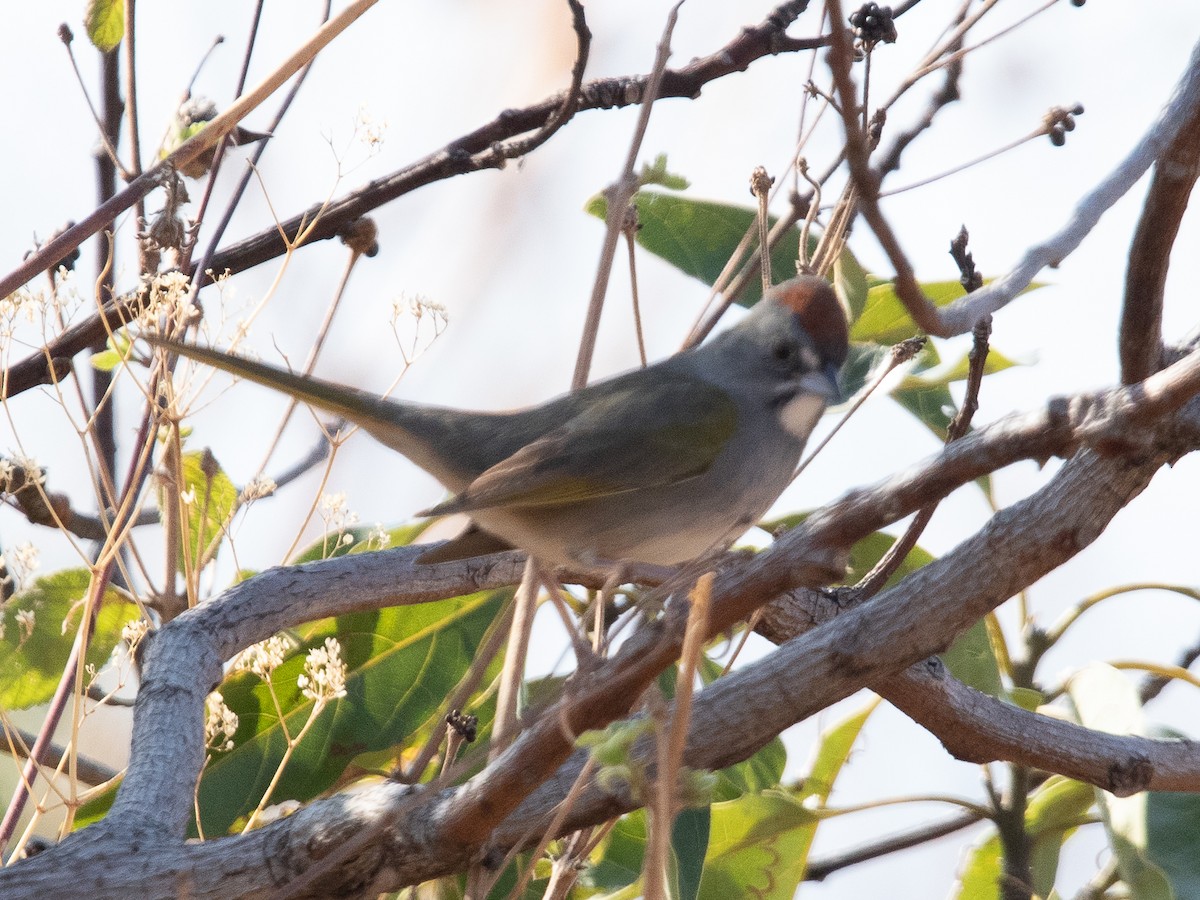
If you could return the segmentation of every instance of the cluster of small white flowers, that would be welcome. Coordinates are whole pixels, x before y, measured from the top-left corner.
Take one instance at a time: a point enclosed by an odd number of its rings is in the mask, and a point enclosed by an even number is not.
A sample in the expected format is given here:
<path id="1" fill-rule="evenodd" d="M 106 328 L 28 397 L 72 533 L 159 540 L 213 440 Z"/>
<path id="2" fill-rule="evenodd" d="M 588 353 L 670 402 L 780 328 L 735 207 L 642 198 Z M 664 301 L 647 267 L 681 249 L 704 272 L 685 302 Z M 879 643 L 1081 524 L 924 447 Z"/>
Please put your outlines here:
<path id="1" fill-rule="evenodd" d="M 211 692 L 206 701 L 205 740 L 206 747 L 212 750 L 227 751 L 233 748 L 233 738 L 237 730 L 239 722 L 238 715 L 228 708 L 219 692 Z"/>
<path id="2" fill-rule="evenodd" d="M 435 332 L 439 333 L 448 321 L 448 312 L 444 305 L 420 295 L 411 296 L 401 295 L 392 299 L 392 309 L 391 324 L 395 327 L 403 317 L 410 317 L 419 323 L 423 318 L 427 316 L 434 322 Z"/>
<path id="3" fill-rule="evenodd" d="M 367 149 L 371 155 L 377 154 L 381 148 L 388 126 L 387 120 L 376 120 L 364 105 L 359 107 L 355 129 L 359 139 Z"/>
<path id="4" fill-rule="evenodd" d="M 314 701 L 319 705 L 346 695 L 345 679 L 346 675 L 346 666 L 341 657 L 341 646 L 335 638 L 325 638 L 323 647 L 314 648 L 308 652 L 303 673 L 298 678 L 298 685 L 304 696 Z"/>
<path id="5" fill-rule="evenodd" d="M 40 321 L 44 315 L 47 304 L 46 295 L 40 291 L 31 291 L 25 288 L 20 288 L 12 293 L 0 299 L 0 338 L 4 338 L 5 342 L 13 337 L 22 318 L 30 325 Z"/>
<path id="6" fill-rule="evenodd" d="M 357 513 L 350 510 L 346 502 L 346 496 L 344 492 L 328 494 L 323 494 L 319 506 L 319 512 L 325 524 L 327 532 L 342 532 L 358 523 L 359 519 Z"/>
<path id="7" fill-rule="evenodd" d="M 16 486 L 22 487 L 37 485 L 43 485 L 45 481 L 45 472 L 34 457 L 18 453 L 12 455 L 11 459 L 0 459 L 0 493 L 13 490 L 15 480 Z M 19 469 L 21 477 L 16 478 Z"/>
<path id="8" fill-rule="evenodd" d="M 293 798 L 265 807 L 258 816 L 256 822 L 257 826 L 261 827 L 275 821 L 291 815 L 301 808 L 301 803 Z"/>
<path id="9" fill-rule="evenodd" d="M 367 547 L 370 549 L 383 549 L 390 545 L 391 541 L 391 536 L 381 523 L 376 523 L 374 527 L 367 536 Z"/>
<path id="10" fill-rule="evenodd" d="M 31 580 L 34 572 L 40 567 L 40 550 L 29 542 L 14 547 L 5 554 L 0 554 L 0 584 L 10 584 L 19 589 L 26 587 Z"/>
<path id="11" fill-rule="evenodd" d="M 190 293 L 191 283 L 187 274 L 176 270 L 156 274 L 145 279 L 145 303 L 138 319 L 146 329 L 157 329 L 159 325 L 168 322 L 181 324 L 199 317 L 201 311 L 190 302 Z"/>
<path id="12" fill-rule="evenodd" d="M 242 490 L 240 499 L 244 505 L 272 495 L 277 489 L 277 483 L 267 475 L 259 475 L 246 484 Z"/>
<path id="13" fill-rule="evenodd" d="M 36 614 L 34 610 L 29 608 L 16 610 L 15 620 L 21 632 L 20 641 L 22 644 L 31 637 L 36 624 Z"/>
<path id="14" fill-rule="evenodd" d="M 122 629 L 121 637 L 123 642 L 126 644 L 131 652 L 137 647 L 149 631 L 149 623 L 144 619 L 138 618 L 126 622 Z"/>
<path id="15" fill-rule="evenodd" d="M 293 640 L 285 634 L 277 634 L 244 650 L 233 660 L 231 668 L 235 672 L 248 671 L 265 680 L 269 678 L 274 669 L 282 664 L 294 646 Z"/>

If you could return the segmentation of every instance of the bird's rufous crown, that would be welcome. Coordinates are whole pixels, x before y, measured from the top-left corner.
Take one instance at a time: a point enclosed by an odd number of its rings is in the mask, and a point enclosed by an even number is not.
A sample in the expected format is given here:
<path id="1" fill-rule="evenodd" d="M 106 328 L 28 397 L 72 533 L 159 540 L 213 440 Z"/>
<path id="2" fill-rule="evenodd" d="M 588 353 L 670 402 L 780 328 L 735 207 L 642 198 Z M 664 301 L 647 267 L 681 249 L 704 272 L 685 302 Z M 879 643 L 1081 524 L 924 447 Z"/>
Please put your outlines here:
<path id="1" fill-rule="evenodd" d="M 831 285 L 822 278 L 811 275 L 800 275 L 772 287 L 765 298 L 780 304 L 798 316 L 799 320 L 824 358 L 840 367 L 845 360 L 848 352 L 848 326 L 844 311 Z"/>

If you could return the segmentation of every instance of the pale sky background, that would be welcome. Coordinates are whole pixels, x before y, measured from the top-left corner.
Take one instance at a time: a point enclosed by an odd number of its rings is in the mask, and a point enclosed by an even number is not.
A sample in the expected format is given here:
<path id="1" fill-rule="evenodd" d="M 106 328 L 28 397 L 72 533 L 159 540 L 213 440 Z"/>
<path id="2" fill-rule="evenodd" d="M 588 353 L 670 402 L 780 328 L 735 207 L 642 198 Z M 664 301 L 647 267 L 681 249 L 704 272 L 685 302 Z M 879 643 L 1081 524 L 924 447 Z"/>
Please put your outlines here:
<path id="1" fill-rule="evenodd" d="M 585 112 L 521 164 L 431 185 L 376 212 L 382 252 L 358 267 L 317 371 L 335 380 L 382 391 L 403 366 L 389 324 L 393 299 L 420 294 L 447 307 L 451 326 L 405 376 L 398 397 L 492 410 L 538 402 L 567 388 L 602 237 L 601 223 L 581 212 L 586 199 L 615 179 L 638 111 Z M 1058 228 L 1078 198 L 1126 154 L 1164 104 L 1200 31 L 1200 5 L 1188 0 L 1118 5 L 1095 1 L 1078 10 L 1065 3 L 968 59 L 960 101 L 909 151 L 892 187 L 927 177 L 1027 134 L 1051 105 L 1085 104 L 1065 149 L 1041 139 L 973 170 L 887 201 L 885 208 L 922 280 L 956 277 L 945 247 L 964 222 L 979 266 L 988 275 L 1006 271 L 1029 245 Z M 564 4 L 547 0 L 381 4 L 323 53 L 292 111 L 274 138 L 229 237 L 254 233 L 268 223 L 267 200 L 284 217 L 408 163 L 510 108 L 532 103 L 566 85 L 575 46 Z M 94 131 L 55 30 L 69 22 L 90 91 L 99 64 L 83 37 L 81 1 L 23 4 L 10 20 L 10 49 L 0 61 L 6 162 L 0 180 L 0 267 L 12 269 L 32 242 L 92 209 Z M 1119 202 L 1065 265 L 1040 277 L 1051 285 L 1016 302 L 995 318 L 993 346 L 1031 364 L 986 380 L 977 423 L 1042 405 L 1048 396 L 1113 384 L 1117 377 L 1115 336 L 1126 254 L 1145 184 Z M 664 100 L 653 114 L 641 157 L 667 153 L 671 168 L 693 181 L 688 196 L 748 204 L 747 181 L 755 164 L 779 174 L 791 151 L 809 55 L 769 58 L 705 88 L 699 101 Z M 1198 461 L 1190 457 L 1161 475 L 1092 548 L 1030 590 L 1031 606 L 1044 624 L 1091 591 L 1141 579 L 1196 584 Z M 218 32 L 227 37 L 202 74 L 196 90 L 227 106 L 236 78 L 252 4 L 227 1 L 200 5 L 176 2 L 139 6 L 139 96 L 144 148 L 162 131 L 199 57 Z M 979 768 L 953 761 L 933 738 L 886 705 L 876 712 L 832 799 L 838 805 L 926 792 L 980 798 Z M 1090 659 L 1147 658 L 1170 663 L 1200 632 L 1199 612 L 1179 597 L 1142 592 L 1089 614 L 1040 669 L 1049 685 Z M 881 478 L 937 450 L 932 435 L 882 398 L 856 418 L 775 509 L 780 513 L 810 507 Z M 346 260 L 342 245 L 328 241 L 296 254 L 250 341 L 266 359 L 302 361 Z M 364 437 L 343 448 L 327 489 L 343 492 L 362 523 L 399 523 L 443 494 L 433 480 Z M 852 869 L 801 890 L 804 897 L 945 896 L 968 839 L 961 835 Z M 208 444 L 239 485 L 254 473 L 284 401 L 259 389 L 243 385 L 194 419 L 193 448 Z M 594 38 L 587 77 L 641 73 L 649 68 L 669 4 L 655 0 L 607 0 L 586 10 Z M 52 488 L 89 497 L 78 468 L 78 444 L 50 397 L 29 393 L 10 405 L 12 421 L 0 420 L 0 453 L 22 446 L 49 467 Z M 645 254 L 639 272 L 648 350 L 655 359 L 675 349 L 708 289 Z M 769 11 L 771 3 L 688 0 L 675 34 L 672 64 L 711 52 Z M 320 481 L 314 473 L 253 513 L 235 535 L 240 565 L 259 568 L 278 562 L 292 540 L 275 523 L 302 515 Z M 878 50 L 872 77 L 881 97 L 929 45 L 958 2 L 927 0 L 899 23 L 901 43 Z M 251 75 L 252 84 L 301 43 L 316 25 L 318 2 L 268 4 Z M 821 826 L 814 858 L 953 809 L 928 805 L 857 814 Z M 625 269 L 615 267 L 593 375 L 609 374 L 636 365 Z M 1197 223 L 1184 221 L 1164 313 L 1168 340 L 1185 334 L 1199 318 L 1189 281 L 1197 244 Z M 987 518 L 980 496 L 967 488 L 945 503 L 921 541 L 935 555 L 946 552 Z M 236 278 L 224 301 L 205 291 L 206 314 L 236 318 L 260 299 L 280 270 L 273 262 Z M 61 539 L 0 514 L 4 548 L 31 540 L 41 548 L 43 573 L 75 563 Z M 858 696 L 789 732 L 789 776 L 803 774 L 814 734 L 865 700 Z M 1148 709 L 1149 716 L 1196 736 L 1197 696 L 1177 685 Z M 1072 893 L 1095 868 L 1099 827 L 1068 845 L 1060 888 Z M 1050 474 L 1026 462 L 997 476 L 997 496 L 1006 505 L 1024 497 Z M 317 434 L 310 416 L 297 415 L 273 468 L 283 468 L 306 451 Z M 850 246 L 870 270 L 890 271 L 867 228 L 858 227 Z M 807 152 L 819 171 L 841 138 L 832 115 Z M 386 129 L 374 156 L 353 136 L 359 111 Z M 1039 4 L 1008 0 L 978 33 L 986 36 Z M 905 128 L 927 96 L 919 89 L 893 112 L 889 128 Z M 136 401 L 129 392 L 121 407 L 121 433 L 130 438 Z M 816 34 L 815 5 L 789 33 Z M 239 167 L 227 164 L 216 197 L 226 196 Z M 89 246 L 78 271 L 81 286 L 94 277 Z M 225 553 L 214 582 L 227 583 L 234 561 Z M 132 255 L 124 245 L 121 286 L 129 286 Z M 559 637 L 549 621 L 538 635 L 547 647 Z M 265 129 L 271 104 L 245 122 Z"/>

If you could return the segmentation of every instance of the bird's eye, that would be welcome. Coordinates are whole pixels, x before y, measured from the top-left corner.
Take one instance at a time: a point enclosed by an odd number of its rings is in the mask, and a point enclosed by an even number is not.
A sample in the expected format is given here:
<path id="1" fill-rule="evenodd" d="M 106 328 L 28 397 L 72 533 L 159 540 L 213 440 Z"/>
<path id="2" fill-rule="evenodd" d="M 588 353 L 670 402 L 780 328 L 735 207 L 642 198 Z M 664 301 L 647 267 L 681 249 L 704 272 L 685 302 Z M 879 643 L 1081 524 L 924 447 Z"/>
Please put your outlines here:
<path id="1" fill-rule="evenodd" d="M 796 350 L 793 344 L 785 340 L 779 340 L 773 346 L 771 352 L 773 358 L 777 361 L 783 363 L 791 362 L 795 357 Z"/>

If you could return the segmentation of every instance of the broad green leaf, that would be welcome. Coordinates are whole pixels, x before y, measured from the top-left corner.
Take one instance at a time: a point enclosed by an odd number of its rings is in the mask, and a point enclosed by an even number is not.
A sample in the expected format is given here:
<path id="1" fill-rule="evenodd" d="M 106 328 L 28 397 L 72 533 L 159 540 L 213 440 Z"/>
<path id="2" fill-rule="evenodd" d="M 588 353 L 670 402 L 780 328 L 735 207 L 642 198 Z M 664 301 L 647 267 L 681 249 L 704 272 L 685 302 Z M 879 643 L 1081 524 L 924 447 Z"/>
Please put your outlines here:
<path id="1" fill-rule="evenodd" d="M 123 778 L 123 774 L 113 780 L 107 789 L 92 797 L 77 810 L 72 820 L 72 830 L 76 831 L 101 820 L 106 816 L 111 807 Z"/>
<path id="2" fill-rule="evenodd" d="M 181 459 L 182 491 L 184 497 L 185 525 L 180 534 L 181 547 L 179 566 L 181 571 L 195 562 L 227 525 L 238 498 L 238 491 L 209 450 L 186 452 Z M 167 501 L 160 497 L 160 506 Z"/>
<path id="3" fill-rule="evenodd" d="M 959 871 L 956 883 L 951 895 L 954 900 L 1000 900 L 999 885 L 1003 862 L 1001 842 L 995 831 L 991 830 L 971 848 Z"/>
<path id="4" fill-rule="evenodd" d="M 602 891 L 613 892 L 634 884 L 640 879 L 645 857 L 646 843 L 646 822 L 644 810 L 638 810 L 620 818 L 609 833 L 597 862 L 586 871 L 581 879 L 584 884 Z"/>
<path id="5" fill-rule="evenodd" d="M 921 333 L 912 320 L 896 292 L 894 283 L 887 282 L 870 287 L 863 312 L 853 324 L 851 330 L 851 339 L 889 344 L 894 344 Z M 919 285 L 925 294 L 937 307 L 945 306 L 966 294 L 961 284 L 956 281 L 924 282 Z"/>
<path id="6" fill-rule="evenodd" d="M 939 386 L 946 386 L 953 382 L 965 380 L 969 373 L 969 356 L 964 352 L 957 360 L 920 371 L 915 371 L 907 375 L 897 387 L 902 390 L 911 390 Z M 993 374 L 1021 364 L 992 349 L 989 353 L 984 367 L 984 375 Z"/>
<path id="7" fill-rule="evenodd" d="M 822 732 L 818 740 L 815 758 L 808 775 L 804 777 L 799 789 L 800 797 L 817 797 L 822 805 L 826 803 L 833 788 L 834 783 L 848 759 L 851 751 L 869 717 L 878 706 L 880 701 L 878 697 L 873 697 L 862 709 L 848 716 Z"/>
<path id="8" fill-rule="evenodd" d="M 672 828 L 671 851 L 671 865 L 668 875 L 668 879 L 671 895 L 680 900 L 697 900 L 710 835 L 711 819 L 710 806 L 700 808 L 684 809 L 677 816 Z"/>
<path id="9" fill-rule="evenodd" d="M 834 262 L 833 273 L 833 285 L 839 297 L 850 312 L 850 321 L 857 321 L 865 308 L 870 286 L 869 276 L 853 255 L 847 250 L 840 254 Z"/>
<path id="10" fill-rule="evenodd" d="M 85 29 L 93 45 L 102 52 L 109 52 L 115 49 L 122 40 L 124 31 L 124 0 L 88 0 L 84 21 Z"/>
<path id="11" fill-rule="evenodd" d="M 1048 897 L 1054 887 L 1061 849 L 1066 840 L 1073 834 L 1094 802 L 1094 791 L 1090 785 L 1059 776 L 1051 776 L 1031 797 L 1025 814 L 1025 826 L 1032 842 L 1030 863 L 1035 895 Z"/>
<path id="12" fill-rule="evenodd" d="M 733 897 L 753 896 L 762 900 L 792 900 L 803 877 L 818 815 L 804 807 L 800 800 L 782 791 L 768 791 L 761 794 L 744 796 L 736 800 L 713 804 L 710 840 L 699 895 L 702 900 L 726 900 Z"/>
<path id="13" fill-rule="evenodd" d="M 754 227 L 756 212 L 751 208 L 643 190 L 634 195 L 641 226 L 636 239 L 643 248 L 710 286 L 714 284 L 748 229 Z M 772 272 L 776 283 L 796 275 L 800 230 L 794 227 L 777 243 L 771 254 Z M 761 281 L 753 278 L 737 300 L 740 305 L 751 306 L 761 298 Z M 607 212 L 607 200 L 601 193 L 589 200 L 585 207 L 587 212 L 603 220 Z"/>
<path id="14" fill-rule="evenodd" d="M 90 360 L 92 367 L 99 371 L 111 371 L 128 359 L 132 352 L 133 343 L 125 332 L 121 331 L 112 333 L 106 342 L 107 349 L 93 355 Z"/>
<path id="15" fill-rule="evenodd" d="M 852 398 L 864 388 L 869 378 L 890 354 L 890 347 L 871 343 L 851 342 L 848 357 L 842 369 L 839 380 L 843 397 Z"/>
<path id="16" fill-rule="evenodd" d="M 871 287 L 862 313 L 851 326 L 851 339 L 892 344 L 921 333 L 912 320 L 896 292 L 894 283 L 886 282 Z M 926 297 L 938 307 L 943 307 L 964 296 L 966 292 L 959 281 L 942 281 L 938 282 L 922 282 L 920 286 Z M 1021 292 L 1026 293 L 1046 286 L 1042 283 L 1033 282 Z"/>
<path id="17" fill-rule="evenodd" d="M 294 751 L 271 802 L 287 799 L 309 800 L 334 783 L 350 762 L 361 754 L 405 743 L 438 712 L 443 701 L 474 660 L 485 631 L 500 609 L 507 594 L 495 591 L 431 603 L 358 613 L 314 623 L 296 631 L 303 645 L 273 672 L 272 682 L 290 734 L 297 734 L 313 710 L 313 703 L 303 697 L 297 683 L 309 647 L 320 646 L 327 635 L 337 635 L 347 667 L 346 697 L 329 703 Z M 254 808 L 281 761 L 287 740 L 266 685 L 256 677 L 243 672 L 228 679 L 220 688 L 227 705 L 240 716 L 234 749 L 214 756 L 204 773 L 198 794 L 206 836 L 220 835 Z"/>
<path id="18" fill-rule="evenodd" d="M 19 592 L 0 605 L 0 703 L 0 709 L 23 709 L 48 701 L 55 691 L 69 657 L 83 611 L 82 602 L 90 582 L 90 573 L 84 569 L 70 569 L 37 579 L 28 589 Z M 121 593 L 110 587 L 105 591 L 86 655 L 86 663 L 99 668 L 103 666 L 120 640 L 124 624 L 141 616 L 135 604 L 125 601 Z"/>
<path id="19" fill-rule="evenodd" d="M 862 314 L 851 326 L 851 340 L 857 340 L 893 344 L 922 333 L 912 320 L 896 292 L 894 283 L 886 282 L 870 287 Z M 966 292 L 958 281 L 942 281 L 938 282 L 922 282 L 920 286 L 926 297 L 938 307 L 943 307 L 964 296 Z M 1031 284 L 1021 293 L 1027 293 L 1045 285 L 1036 282 Z"/>
<path id="20" fill-rule="evenodd" d="M 1051 897 L 1062 845 L 1074 832 L 1094 800 L 1092 786 L 1053 775 L 1030 796 L 1025 816 L 1025 828 L 1031 840 L 1031 865 L 1035 896 Z M 999 884 L 1003 865 L 1002 845 L 994 829 L 990 829 L 971 850 L 960 871 L 956 889 L 952 896 L 956 900 L 1000 900 Z"/>
<path id="21" fill-rule="evenodd" d="M 851 547 L 845 583 L 852 584 L 860 580 L 880 561 L 897 539 L 893 536 L 881 531 L 871 534 L 859 540 Z M 910 550 L 885 586 L 890 587 L 906 576 L 932 561 L 934 557 L 917 545 Z M 774 535 L 795 527 L 808 519 L 809 512 L 791 514 L 761 523 L 760 527 Z"/>
<path id="22" fill-rule="evenodd" d="M 987 633 L 985 622 L 981 619 L 955 640 L 949 649 L 941 658 L 952 675 L 977 690 L 995 697 L 1001 697 L 1005 694 L 998 663 Z"/>
<path id="23" fill-rule="evenodd" d="M 1149 844 L 1148 811 L 1148 795 L 1143 793 L 1121 798 L 1095 788 L 1096 799 L 1117 863 L 1117 868 L 1122 880 L 1138 900 L 1171 900 L 1175 897 L 1164 870 L 1155 863 Z M 1068 693 L 1078 721 L 1089 728 L 1116 734 L 1145 734 L 1144 723 L 1139 699 L 1131 682 L 1123 673 L 1108 665 L 1094 662 L 1073 676 L 1068 684 Z"/>
<path id="24" fill-rule="evenodd" d="M 1151 792 L 1146 797 L 1147 847 L 1151 858 L 1165 874 L 1173 889 L 1176 898 L 1200 897 L 1200 799 L 1195 794 Z"/>

